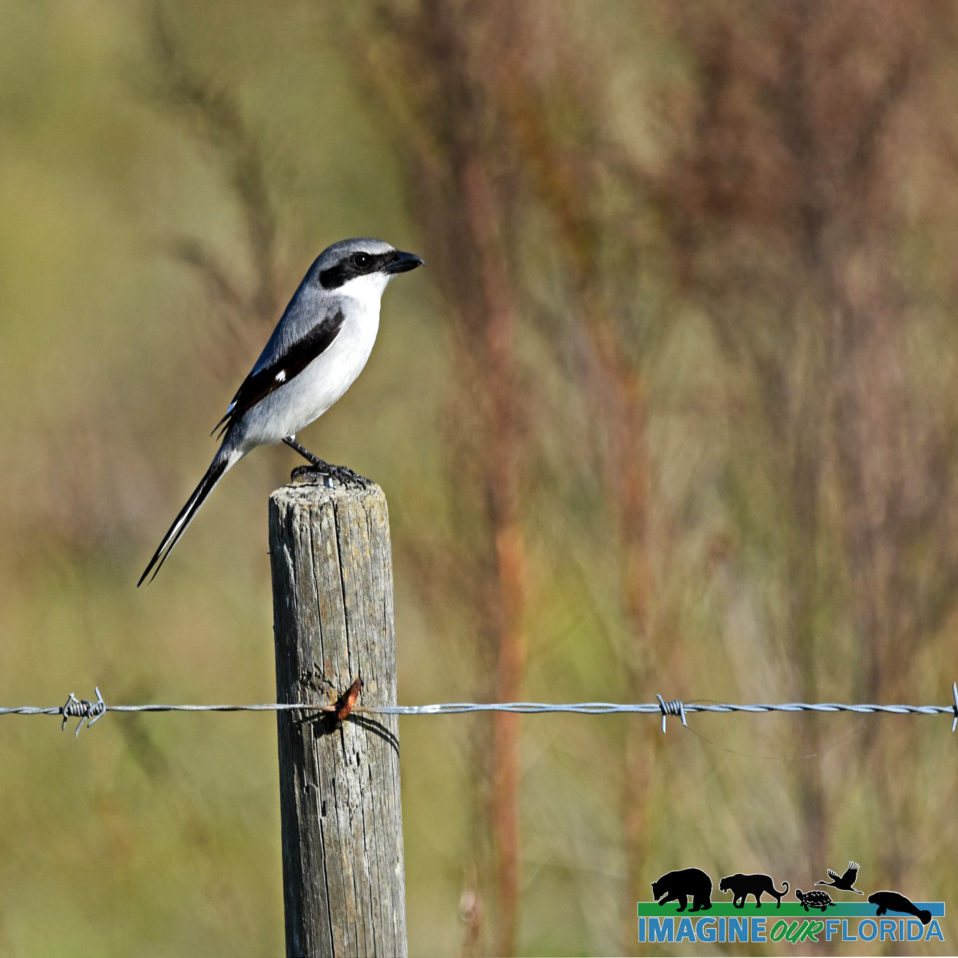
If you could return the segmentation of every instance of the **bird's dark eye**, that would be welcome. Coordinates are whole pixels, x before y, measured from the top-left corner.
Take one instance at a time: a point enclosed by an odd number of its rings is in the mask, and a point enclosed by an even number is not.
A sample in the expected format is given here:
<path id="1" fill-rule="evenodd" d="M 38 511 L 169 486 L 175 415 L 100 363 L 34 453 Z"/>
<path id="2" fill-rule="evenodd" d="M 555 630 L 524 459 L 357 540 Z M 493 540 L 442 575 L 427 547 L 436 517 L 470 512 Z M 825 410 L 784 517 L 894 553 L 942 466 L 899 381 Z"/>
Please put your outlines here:
<path id="1" fill-rule="evenodd" d="M 359 252 L 353 255 L 352 259 L 355 266 L 360 269 L 366 269 L 372 264 L 372 258 L 369 253 Z"/>

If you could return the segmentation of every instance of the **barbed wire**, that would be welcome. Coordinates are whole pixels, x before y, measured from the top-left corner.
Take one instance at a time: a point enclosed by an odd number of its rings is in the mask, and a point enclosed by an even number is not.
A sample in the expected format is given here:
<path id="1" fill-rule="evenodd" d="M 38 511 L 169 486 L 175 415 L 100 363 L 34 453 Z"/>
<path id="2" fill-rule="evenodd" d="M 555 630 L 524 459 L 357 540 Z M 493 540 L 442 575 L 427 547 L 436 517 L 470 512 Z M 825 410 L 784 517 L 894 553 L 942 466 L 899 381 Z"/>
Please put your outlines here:
<path id="1" fill-rule="evenodd" d="M 77 736 L 84 725 L 91 726 L 108 712 L 148 713 L 153 712 L 267 712 L 308 711 L 334 714 L 339 721 L 351 714 L 411 716 L 418 715 L 452 715 L 483 712 L 507 712 L 523 714 L 566 713 L 593 715 L 626 714 L 657 714 L 661 716 L 661 729 L 665 733 L 668 716 L 678 717 L 684 727 L 688 725 L 687 716 L 692 713 L 835 713 L 846 712 L 862 714 L 876 713 L 926 715 L 952 714 L 952 733 L 958 728 L 958 681 L 952 684 L 953 703 L 946 705 L 811 703 L 796 702 L 773 704 L 768 703 L 746 704 L 689 702 L 665 699 L 659 694 L 656 702 L 642 703 L 581 702 L 577 703 L 507 702 L 499 703 L 448 702 L 413 706 L 363 706 L 354 704 L 362 683 L 358 681 L 335 703 L 193 704 L 163 704 L 115 705 L 106 703 L 97 687 L 95 700 L 77 699 L 72 691 L 64 705 L 51 707 L 22 706 L 18 707 L 0 707 L 0 715 L 57 715 L 62 717 L 61 731 L 72 717 L 79 719 L 75 732 Z"/>

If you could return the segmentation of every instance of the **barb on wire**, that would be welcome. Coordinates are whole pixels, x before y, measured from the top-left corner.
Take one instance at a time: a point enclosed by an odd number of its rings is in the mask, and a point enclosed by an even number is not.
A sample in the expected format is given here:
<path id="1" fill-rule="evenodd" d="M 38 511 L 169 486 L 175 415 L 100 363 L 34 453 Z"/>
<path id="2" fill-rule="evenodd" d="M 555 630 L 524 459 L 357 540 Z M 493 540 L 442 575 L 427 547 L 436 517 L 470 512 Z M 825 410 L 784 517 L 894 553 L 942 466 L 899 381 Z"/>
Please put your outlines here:
<path id="1" fill-rule="evenodd" d="M 662 718 L 661 725 L 661 730 L 664 735 L 666 731 L 667 716 L 671 715 L 675 715 L 679 716 L 684 727 L 688 725 L 685 712 L 685 706 L 681 700 L 677 700 L 665 701 L 661 695 L 657 693 L 656 697 L 657 699 Z"/>
<path id="2" fill-rule="evenodd" d="M 66 702 L 60 709 L 62 714 L 61 731 L 65 729 L 68 719 L 77 716 L 79 720 L 75 732 L 75 738 L 78 736 L 85 720 L 89 728 L 104 715 L 107 707 L 97 686 L 95 688 L 97 699 L 94 703 L 89 700 L 78 700 L 73 692 L 70 693 Z"/>
<path id="3" fill-rule="evenodd" d="M 873 713 L 953 716 L 952 733 L 958 729 L 958 681 L 952 684 L 953 703 L 945 705 L 811 703 L 795 702 L 775 704 L 693 703 L 680 700 L 667 700 L 659 693 L 656 702 L 644 703 L 581 702 L 575 703 L 512 702 L 492 703 L 452 702 L 410 706 L 389 705 L 379 706 L 363 706 L 356 704 L 361 683 L 358 679 L 335 703 L 187 704 L 112 705 L 105 702 L 98 687 L 95 701 L 79 700 L 72 692 L 64 705 L 52 707 L 0 707 L 0 716 L 12 714 L 28 715 L 49 714 L 62 716 L 61 728 L 65 728 L 68 718 L 80 718 L 74 734 L 78 734 L 84 722 L 90 727 L 107 712 L 268 712 L 291 711 L 332 713 L 337 722 L 348 719 L 350 715 L 453 715 L 480 712 L 508 712 L 524 714 L 565 713 L 592 715 L 627 714 L 658 714 L 661 718 L 664 733 L 668 716 L 677 716 L 686 728 L 688 714 L 700 712 L 724 714 L 736 712 L 753 713 L 787 712 L 849 713 L 868 714 Z"/>

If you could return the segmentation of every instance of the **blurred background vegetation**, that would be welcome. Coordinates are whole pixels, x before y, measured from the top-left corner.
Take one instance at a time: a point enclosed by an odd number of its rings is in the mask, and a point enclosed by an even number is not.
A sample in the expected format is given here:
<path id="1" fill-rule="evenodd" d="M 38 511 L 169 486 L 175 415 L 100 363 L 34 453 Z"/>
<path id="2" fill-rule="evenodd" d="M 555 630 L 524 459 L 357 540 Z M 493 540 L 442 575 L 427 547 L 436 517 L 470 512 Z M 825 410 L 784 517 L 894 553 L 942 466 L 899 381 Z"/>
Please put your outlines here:
<path id="1" fill-rule="evenodd" d="M 136 591 L 136 577 L 214 450 L 208 435 L 313 256 L 337 238 L 371 234 L 422 254 L 430 266 L 388 291 L 379 343 L 366 372 L 346 398 L 303 437 L 309 446 L 378 480 L 389 497 L 393 526 L 402 703 L 464 700 L 804 700 L 945 702 L 956 671 L 956 295 L 958 14 L 949 2 L 654 2 L 546 0 L 149 3 L 2 0 L 0 43 L 0 310 L 2 314 L 0 585 L 4 704 L 51 704 L 100 686 L 111 702 L 268 702 L 275 696 L 265 498 L 297 461 L 285 448 L 258 451 L 220 487 L 153 586 Z M 413 955 L 633 953 L 635 901 L 662 872 L 695 864 L 713 875 L 764 871 L 801 888 L 854 857 L 863 865 L 859 885 L 957 904 L 954 746 L 945 719 L 845 716 L 696 717 L 662 737 L 652 717 L 408 718 L 401 725 L 409 932 Z M 0 954 L 276 955 L 283 951 L 274 721 L 261 715 L 111 717 L 77 741 L 44 719 L 0 722 Z"/>

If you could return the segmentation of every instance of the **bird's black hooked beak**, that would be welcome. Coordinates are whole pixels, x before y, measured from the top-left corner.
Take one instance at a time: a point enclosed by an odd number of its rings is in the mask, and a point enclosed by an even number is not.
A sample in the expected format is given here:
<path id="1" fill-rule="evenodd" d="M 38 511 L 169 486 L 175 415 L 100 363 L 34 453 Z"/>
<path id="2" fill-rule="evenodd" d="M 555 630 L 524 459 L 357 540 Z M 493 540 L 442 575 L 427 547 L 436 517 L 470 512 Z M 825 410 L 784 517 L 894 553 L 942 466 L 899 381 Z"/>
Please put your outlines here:
<path id="1" fill-rule="evenodd" d="M 422 258 L 413 253 L 396 250 L 389 261 L 384 266 L 385 271 L 390 274 L 397 274 L 412 270 L 425 264 Z"/>

